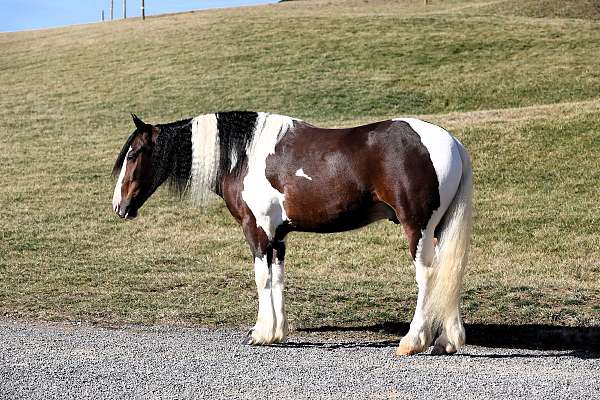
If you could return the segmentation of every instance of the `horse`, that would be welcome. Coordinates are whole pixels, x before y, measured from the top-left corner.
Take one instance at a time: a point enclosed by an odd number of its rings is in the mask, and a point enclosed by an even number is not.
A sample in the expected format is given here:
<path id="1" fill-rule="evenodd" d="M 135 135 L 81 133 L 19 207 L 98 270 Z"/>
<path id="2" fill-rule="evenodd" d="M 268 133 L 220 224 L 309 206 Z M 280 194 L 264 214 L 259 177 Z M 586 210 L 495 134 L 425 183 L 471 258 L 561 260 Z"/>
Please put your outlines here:
<path id="1" fill-rule="evenodd" d="M 258 301 L 257 319 L 247 338 L 247 344 L 266 345 L 285 342 L 289 334 L 284 299 L 284 265 L 287 234 L 294 231 L 325 233 L 353 230 L 379 220 L 389 220 L 403 227 L 414 266 L 418 292 L 415 311 L 407 334 L 401 339 L 396 352 L 399 356 L 424 352 L 432 345 L 434 354 L 453 354 L 465 344 L 465 333 L 459 308 L 464 269 L 467 262 L 472 221 L 472 169 L 469 155 L 460 141 L 442 127 L 414 118 L 397 118 L 344 129 L 324 129 L 295 118 L 264 112 L 229 111 L 202 115 L 170 123 L 151 125 L 132 114 L 135 129 L 126 140 L 113 166 L 113 176 L 117 177 L 112 204 L 114 212 L 121 218 L 135 219 L 140 208 L 161 184 L 167 181 L 177 194 L 189 195 L 194 205 L 204 206 L 212 192 L 222 198 L 231 214 L 240 225 L 253 257 Z"/>

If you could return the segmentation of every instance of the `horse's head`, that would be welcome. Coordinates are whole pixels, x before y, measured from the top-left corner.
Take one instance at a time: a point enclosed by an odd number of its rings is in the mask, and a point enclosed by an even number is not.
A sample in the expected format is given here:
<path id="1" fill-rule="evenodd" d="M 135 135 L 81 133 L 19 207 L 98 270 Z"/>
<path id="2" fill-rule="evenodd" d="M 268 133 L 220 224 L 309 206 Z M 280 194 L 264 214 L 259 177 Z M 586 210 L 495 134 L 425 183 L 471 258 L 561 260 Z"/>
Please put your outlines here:
<path id="1" fill-rule="evenodd" d="M 113 167 L 113 175 L 118 177 L 113 196 L 113 209 L 120 218 L 134 219 L 137 215 L 138 210 L 162 182 L 157 177 L 154 160 L 156 156 L 154 151 L 160 129 L 150 124 L 146 124 L 136 116 L 132 114 L 133 119 L 136 129 L 129 137 L 123 147 Z"/>

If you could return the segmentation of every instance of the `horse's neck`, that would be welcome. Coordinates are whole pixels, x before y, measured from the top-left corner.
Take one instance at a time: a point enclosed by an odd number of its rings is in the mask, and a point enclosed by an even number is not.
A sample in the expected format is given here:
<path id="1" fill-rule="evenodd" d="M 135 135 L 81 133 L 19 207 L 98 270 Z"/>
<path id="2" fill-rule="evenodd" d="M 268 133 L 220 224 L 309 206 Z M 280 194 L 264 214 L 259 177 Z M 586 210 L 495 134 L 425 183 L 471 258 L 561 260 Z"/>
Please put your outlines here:
<path id="1" fill-rule="evenodd" d="M 167 178 L 172 189 L 181 194 L 185 190 L 189 180 L 192 160 L 191 151 L 191 131 L 190 120 L 184 120 L 177 123 L 169 124 L 160 127 L 163 131 L 158 140 L 158 152 L 159 156 L 155 166 L 157 174 L 164 174 L 159 185 Z"/>

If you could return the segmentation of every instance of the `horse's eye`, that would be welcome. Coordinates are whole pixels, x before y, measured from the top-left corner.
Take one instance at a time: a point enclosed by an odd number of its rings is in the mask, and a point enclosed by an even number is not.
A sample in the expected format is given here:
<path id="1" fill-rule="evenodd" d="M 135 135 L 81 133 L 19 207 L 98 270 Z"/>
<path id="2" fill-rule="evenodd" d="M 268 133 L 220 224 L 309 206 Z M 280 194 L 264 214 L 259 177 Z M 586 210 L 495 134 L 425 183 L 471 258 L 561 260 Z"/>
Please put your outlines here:
<path id="1" fill-rule="evenodd" d="M 129 154 L 128 152 L 127 159 L 128 160 L 134 160 L 136 156 L 136 154 L 132 152 L 130 152 Z"/>

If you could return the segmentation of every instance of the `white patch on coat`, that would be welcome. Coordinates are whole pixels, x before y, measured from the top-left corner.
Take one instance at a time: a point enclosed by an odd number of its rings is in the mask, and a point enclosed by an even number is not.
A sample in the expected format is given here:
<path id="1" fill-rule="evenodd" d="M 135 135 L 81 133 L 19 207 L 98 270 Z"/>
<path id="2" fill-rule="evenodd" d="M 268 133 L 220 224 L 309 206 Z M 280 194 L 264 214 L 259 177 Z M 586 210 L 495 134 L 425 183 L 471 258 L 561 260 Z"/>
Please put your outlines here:
<path id="1" fill-rule="evenodd" d="M 284 278 L 284 261 L 274 258 L 272 265 L 272 298 L 275 320 L 275 331 L 274 338 L 275 342 L 283 342 L 287 339 L 288 329 L 287 317 L 285 309 L 284 291 L 285 287 Z"/>
<path id="2" fill-rule="evenodd" d="M 295 176 L 302 177 L 303 177 L 307 179 L 312 181 L 313 179 L 309 176 L 305 174 L 302 168 L 301 168 L 296 171 Z"/>
<path id="3" fill-rule="evenodd" d="M 267 260 L 266 255 L 261 258 L 256 257 L 254 268 L 259 303 L 257 320 L 250 338 L 252 344 L 268 344 L 273 343 L 275 331 L 275 314 L 273 304 L 271 285 L 271 272 Z"/>
<path id="4" fill-rule="evenodd" d="M 127 157 L 131 151 L 131 147 L 129 147 L 124 159 L 122 165 L 113 194 L 113 198 L 112 203 L 114 212 L 117 212 L 122 199 L 122 184 L 125 174 L 126 169 Z"/>
<path id="5" fill-rule="evenodd" d="M 259 112 L 252 140 L 247 149 L 248 172 L 243 181 L 242 197 L 252 212 L 256 220 L 257 226 L 263 229 L 269 239 L 273 239 L 277 227 L 287 220 L 284 204 L 285 198 L 284 194 L 273 188 L 266 176 L 266 160 L 269 155 L 274 154 L 276 145 L 293 125 L 293 118 L 274 114 L 260 113 Z"/>
<path id="6" fill-rule="evenodd" d="M 429 343 L 433 337 L 431 330 L 431 322 L 427 310 L 427 303 L 431 290 L 435 271 L 432 269 L 434 256 L 433 235 L 435 226 L 439 222 L 430 220 L 428 227 L 421 231 L 421 237 L 418 243 L 414 262 L 415 270 L 415 276 L 418 287 L 418 292 L 417 301 L 409 332 L 403 339 L 403 343 L 414 349 L 421 349 Z"/>
<path id="7" fill-rule="evenodd" d="M 217 119 L 215 114 L 207 114 L 196 117 L 192 121 L 192 160 L 191 173 L 189 187 L 192 200 L 197 204 L 203 205 L 206 202 L 214 188 L 218 171 L 220 158 L 219 149 L 219 139 L 217 125 Z"/>

